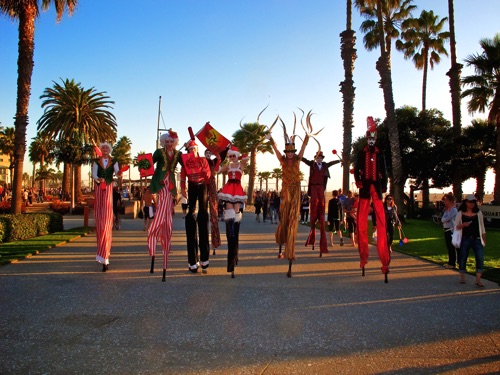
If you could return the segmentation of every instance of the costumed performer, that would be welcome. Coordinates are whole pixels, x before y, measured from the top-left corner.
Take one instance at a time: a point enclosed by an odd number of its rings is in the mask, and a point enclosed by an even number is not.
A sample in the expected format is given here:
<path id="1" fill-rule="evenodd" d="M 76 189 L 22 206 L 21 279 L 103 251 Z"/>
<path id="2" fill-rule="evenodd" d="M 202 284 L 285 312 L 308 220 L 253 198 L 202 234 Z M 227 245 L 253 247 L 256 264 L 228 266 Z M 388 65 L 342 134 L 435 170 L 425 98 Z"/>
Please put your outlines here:
<path id="1" fill-rule="evenodd" d="M 103 265 L 102 272 L 109 271 L 109 260 L 112 242 L 112 231 L 114 218 L 113 211 L 113 175 L 120 176 L 119 165 L 116 161 L 111 158 L 112 147 L 109 143 L 104 142 L 99 145 L 100 155 L 97 160 L 93 162 L 92 171 L 92 175 L 94 182 L 94 189 L 95 199 L 94 208 L 97 243 L 97 251 L 96 260 Z"/>
<path id="2" fill-rule="evenodd" d="M 305 244 L 305 246 L 312 245 L 312 249 L 314 250 L 316 231 L 316 223 L 319 223 L 320 239 L 320 252 L 319 256 L 321 257 L 323 253 L 328 253 L 328 248 L 325 224 L 325 194 L 328 178 L 330 178 L 330 174 L 328 168 L 333 165 L 340 163 L 340 160 L 336 160 L 329 162 L 324 162 L 324 155 L 322 151 L 318 149 L 313 162 L 303 157 L 302 161 L 310 167 L 309 180 L 307 195 L 310 197 L 310 232 Z"/>
<path id="3" fill-rule="evenodd" d="M 282 188 L 280 209 L 280 221 L 275 235 L 276 241 L 280 248 L 278 257 L 282 259 L 281 247 L 285 243 L 285 256 L 289 261 L 289 265 L 287 277 L 291 277 L 292 262 L 295 260 L 295 241 L 298 229 L 298 222 L 300 214 L 301 197 L 300 176 L 300 161 L 301 161 L 310 136 L 306 134 L 299 154 L 297 155 L 294 141 L 295 135 L 288 137 L 284 123 L 283 124 L 285 143 L 284 157 L 279 151 L 269 131 L 265 138 L 270 140 L 271 145 L 282 167 Z"/>
<path id="4" fill-rule="evenodd" d="M 198 146 L 192 138 L 186 145 L 188 153 L 182 155 L 181 184 L 181 193 L 183 197 L 187 197 L 188 203 L 188 212 L 185 217 L 185 225 L 187 244 L 188 268 L 192 273 L 197 273 L 201 262 L 202 273 L 206 273 L 209 266 L 209 251 L 208 214 L 208 191 L 207 187 L 211 174 L 209 165 L 205 157 L 200 157 L 198 153 Z M 197 203 L 198 201 L 198 214 L 195 214 Z"/>
<path id="5" fill-rule="evenodd" d="M 178 144 L 179 140 L 177 133 L 170 129 L 160 137 L 160 148 L 155 151 L 153 155 L 153 161 L 156 165 L 149 189 L 152 194 L 157 194 L 157 208 L 152 222 L 149 227 L 147 240 L 148 244 L 149 254 L 151 257 L 151 267 L 150 272 L 154 273 L 154 263 L 157 241 L 159 237 L 163 254 L 163 272 L 162 281 L 165 281 L 166 272 L 171 245 L 172 229 L 172 216 L 174 203 L 177 193 L 175 174 L 176 167 L 181 158 L 181 153 L 175 148 Z"/>
<path id="6" fill-rule="evenodd" d="M 239 208 L 247 201 L 247 196 L 242 187 L 241 182 L 244 168 L 247 162 L 248 158 L 244 158 L 240 160 L 241 154 L 236 146 L 231 145 L 227 153 L 230 161 L 228 165 L 221 167 L 217 173 L 222 173 L 227 172 L 228 178 L 227 182 L 218 194 L 219 199 L 225 203 L 224 219 L 226 223 L 226 236 L 228 243 L 227 272 L 231 272 L 231 277 L 234 278 L 234 269 L 238 262 L 238 252 L 240 224 L 242 219 L 242 214 Z"/>
<path id="7" fill-rule="evenodd" d="M 359 189 L 359 207 L 357 216 L 358 238 L 358 247 L 360 255 L 360 266 L 362 269 L 362 275 L 365 276 L 365 267 L 369 255 L 368 240 L 368 219 L 370 208 L 370 199 L 372 200 L 374 212 L 376 216 L 377 227 L 386 228 L 386 221 L 384 209 L 382 201 L 382 193 L 387 192 L 387 174 L 384 155 L 379 148 L 375 146 L 377 133 L 376 128 L 376 124 L 372 117 L 367 117 L 367 144 L 357 155 L 354 170 L 354 174 L 356 185 Z M 387 242 L 387 236 L 382 235 L 377 238 L 377 249 L 379 258 L 382 264 L 382 272 L 385 276 L 385 282 L 388 282 L 390 255 Z"/>

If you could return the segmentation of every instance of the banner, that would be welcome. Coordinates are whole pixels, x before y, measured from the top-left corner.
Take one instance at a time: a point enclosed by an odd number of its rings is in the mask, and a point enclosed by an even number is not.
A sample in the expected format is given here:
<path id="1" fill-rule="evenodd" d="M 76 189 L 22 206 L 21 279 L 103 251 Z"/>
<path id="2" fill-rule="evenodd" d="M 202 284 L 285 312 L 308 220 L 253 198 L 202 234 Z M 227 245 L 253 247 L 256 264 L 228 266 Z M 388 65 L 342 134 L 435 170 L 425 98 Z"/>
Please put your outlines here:
<path id="1" fill-rule="evenodd" d="M 138 164 L 140 175 L 140 177 L 145 177 L 152 176 L 154 173 L 154 166 L 151 152 L 146 154 L 140 154 L 137 156 Z"/>
<path id="2" fill-rule="evenodd" d="M 202 128 L 201 130 L 196 133 L 196 136 L 203 145 L 214 154 L 219 154 L 226 149 L 230 141 L 228 140 L 215 129 L 211 126 L 208 121 Z"/>

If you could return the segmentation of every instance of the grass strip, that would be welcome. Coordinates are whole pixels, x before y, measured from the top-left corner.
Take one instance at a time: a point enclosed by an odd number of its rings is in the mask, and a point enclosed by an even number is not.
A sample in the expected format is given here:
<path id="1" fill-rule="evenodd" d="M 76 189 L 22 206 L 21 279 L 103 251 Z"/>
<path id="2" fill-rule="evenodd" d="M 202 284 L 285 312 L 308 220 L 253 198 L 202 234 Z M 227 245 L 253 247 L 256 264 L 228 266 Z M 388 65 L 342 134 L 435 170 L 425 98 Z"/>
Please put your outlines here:
<path id="1" fill-rule="evenodd" d="M 90 227 L 77 227 L 65 231 L 52 233 L 45 235 L 24 240 L 0 244 L 0 265 L 8 264 L 34 255 L 86 235 L 94 231 L 94 228 Z"/>

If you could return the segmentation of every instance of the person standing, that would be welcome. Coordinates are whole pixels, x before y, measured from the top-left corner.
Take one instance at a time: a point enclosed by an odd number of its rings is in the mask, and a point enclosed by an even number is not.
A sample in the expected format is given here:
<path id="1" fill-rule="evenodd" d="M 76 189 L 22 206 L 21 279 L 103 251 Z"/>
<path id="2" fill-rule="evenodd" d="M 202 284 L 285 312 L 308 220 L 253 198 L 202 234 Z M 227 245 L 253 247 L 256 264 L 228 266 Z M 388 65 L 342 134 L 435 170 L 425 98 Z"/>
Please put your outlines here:
<path id="1" fill-rule="evenodd" d="M 384 156 L 380 149 L 375 146 L 376 140 L 376 124 L 372 117 L 367 117 L 367 144 L 357 155 L 354 170 L 354 174 L 356 185 L 359 189 L 359 206 L 357 216 L 358 238 L 358 248 L 360 255 L 360 266 L 362 269 L 362 275 L 364 276 L 369 253 L 368 242 L 368 219 L 370 207 L 370 198 L 373 204 L 373 208 L 376 218 L 377 225 L 382 228 L 386 228 L 385 214 L 381 195 L 387 191 L 387 184 L 388 180 Z M 377 239 L 377 249 L 379 258 L 382 264 L 381 270 L 385 277 L 385 282 L 388 283 L 388 278 L 390 258 L 390 254 L 387 243 L 387 236 L 379 236 Z"/>
<path id="2" fill-rule="evenodd" d="M 239 238 L 239 234 L 242 217 L 240 210 L 247 199 L 247 196 L 242 187 L 241 183 L 241 179 L 243 175 L 244 168 L 248 160 L 247 158 L 243 158 L 240 163 L 239 159 L 241 155 L 237 147 L 231 145 L 227 153 L 230 161 L 229 164 L 219 169 L 217 173 L 227 173 L 229 179 L 219 193 L 218 198 L 225 203 L 224 218 L 226 225 L 226 236 L 228 244 L 227 271 L 231 273 L 231 278 L 234 278 L 234 269 L 238 262 Z"/>
<path id="3" fill-rule="evenodd" d="M 449 193 L 445 194 L 443 198 L 444 208 L 441 220 L 443 226 L 445 243 L 446 247 L 448 251 L 448 262 L 444 267 L 451 269 L 455 269 L 457 262 L 457 250 L 452 243 L 452 238 L 455 227 L 455 219 L 458 212 L 455 206 L 455 199 L 453 194 Z"/>
<path id="4" fill-rule="evenodd" d="M 313 251 L 314 249 L 316 230 L 316 224 L 319 223 L 320 237 L 320 258 L 323 253 L 328 253 L 328 248 L 325 225 L 325 193 L 327 181 L 330 176 L 328 168 L 333 165 L 340 163 L 340 160 L 336 160 L 329 162 L 324 162 L 324 155 L 320 149 L 316 154 L 313 162 L 303 157 L 301 161 L 310 167 L 308 191 L 307 194 L 310 198 L 310 232 L 305 244 L 305 246 L 312 245 Z"/>
<path id="5" fill-rule="evenodd" d="M 309 220 L 310 200 L 308 195 L 309 194 L 306 193 L 302 194 L 301 203 L 301 216 L 300 220 L 302 224 L 304 224 L 309 221 Z"/>
<path id="6" fill-rule="evenodd" d="M 358 205 L 356 204 L 360 201 L 354 198 L 352 193 L 349 189 L 342 205 L 342 210 L 345 214 L 346 224 L 349 236 L 351 240 L 351 245 L 355 247 L 357 246 L 357 211 Z"/>
<path id="7" fill-rule="evenodd" d="M 104 142 L 100 144 L 99 149 L 101 154 L 97 160 L 93 162 L 92 169 L 92 177 L 94 181 L 94 189 L 95 199 L 94 208 L 97 244 L 97 249 L 96 260 L 103 265 L 102 271 L 105 272 L 109 270 L 109 261 L 112 242 L 113 214 L 113 175 L 120 176 L 119 166 L 117 162 L 111 158 L 112 147 L 109 143 Z"/>
<path id="8" fill-rule="evenodd" d="M 279 208 L 280 216 L 280 221 L 275 235 L 276 241 L 280 248 L 279 256 L 281 259 L 281 246 L 285 243 L 285 256 L 289 263 L 287 277 L 291 277 L 292 262 L 296 259 L 295 254 L 295 241 L 298 229 L 298 224 L 300 212 L 300 206 L 301 190 L 300 183 L 301 179 L 300 174 L 300 164 L 310 135 L 306 134 L 299 154 L 297 155 L 293 136 L 289 138 L 284 128 L 285 144 L 284 157 L 279 151 L 274 140 L 273 140 L 270 132 L 265 136 L 269 140 L 273 149 L 282 168 L 282 182 L 281 203 Z"/>
<path id="9" fill-rule="evenodd" d="M 384 197 L 384 208 L 386 223 L 386 231 L 388 248 L 392 253 L 392 245 L 394 238 L 394 228 L 397 224 L 399 230 L 402 226 L 399 218 L 397 210 L 397 206 L 395 205 L 393 197 L 389 194 Z"/>
<path id="10" fill-rule="evenodd" d="M 171 248 L 172 230 L 172 217 L 174 204 L 174 200 L 177 195 L 177 190 L 175 176 L 176 167 L 180 160 L 181 153 L 175 148 L 178 144 L 179 140 L 177 133 L 170 129 L 160 137 L 160 148 L 155 151 L 152 156 L 153 162 L 156 164 L 153 176 L 150 183 L 149 189 L 151 194 L 157 194 L 157 208 L 152 222 L 149 227 L 147 240 L 149 253 L 151 257 L 151 266 L 150 273 L 154 273 L 154 263 L 157 243 L 159 237 L 163 255 L 163 273 L 162 282 L 165 282 L 168 263 L 168 257 Z"/>
<path id="11" fill-rule="evenodd" d="M 468 194 L 462 202 L 458 210 L 455 222 L 456 226 L 456 230 L 462 230 L 462 236 L 459 253 L 459 268 L 460 276 L 459 283 L 465 284 L 466 263 L 468 258 L 469 250 L 472 249 L 475 255 L 476 271 L 476 280 L 475 285 L 479 287 L 484 287 L 481 278 L 484 267 L 484 246 L 486 246 L 486 233 L 484 223 L 484 218 L 482 213 L 479 209 L 476 198 L 473 194 Z"/>
<path id="12" fill-rule="evenodd" d="M 263 222 L 266 222 L 267 217 L 268 219 L 269 207 L 269 192 L 264 192 L 262 196 L 262 208 L 263 218 Z"/>
<path id="13" fill-rule="evenodd" d="M 332 193 L 332 199 L 329 200 L 328 207 L 328 211 L 327 218 L 330 234 L 330 243 L 332 247 L 334 244 L 334 234 L 338 234 L 339 238 L 339 242 L 340 246 L 343 246 L 343 239 L 342 232 L 340 229 L 340 220 L 342 216 L 342 206 L 340 201 L 338 198 L 338 191 L 334 190 Z"/>
<path id="14" fill-rule="evenodd" d="M 260 215 L 262 211 L 263 202 L 262 201 L 262 197 L 260 191 L 257 191 L 256 194 L 254 201 L 254 204 L 256 219 L 257 222 L 260 223 Z"/>
<path id="15" fill-rule="evenodd" d="M 273 224 L 277 224 L 279 215 L 278 216 L 279 202 L 279 197 L 276 191 L 273 191 L 270 196 L 269 201 L 269 206 L 271 223 Z"/>
<path id="16" fill-rule="evenodd" d="M 198 146 L 194 140 L 190 140 L 186 145 L 188 153 L 182 155 L 181 184 L 181 195 L 187 198 L 188 202 L 188 212 L 185 217 L 185 226 L 187 243 L 188 269 L 193 273 L 197 273 L 201 263 L 202 273 L 207 273 L 209 265 L 209 249 L 208 210 L 208 184 L 211 176 L 210 167 L 206 158 L 198 155 Z M 195 212 L 198 204 L 198 215 Z"/>
<path id="17" fill-rule="evenodd" d="M 149 230 L 151 224 L 154 217 L 154 208 L 156 203 L 155 196 L 151 191 L 149 187 L 146 187 L 143 194 L 141 198 L 141 207 L 143 213 L 144 227 L 143 231 Z"/>

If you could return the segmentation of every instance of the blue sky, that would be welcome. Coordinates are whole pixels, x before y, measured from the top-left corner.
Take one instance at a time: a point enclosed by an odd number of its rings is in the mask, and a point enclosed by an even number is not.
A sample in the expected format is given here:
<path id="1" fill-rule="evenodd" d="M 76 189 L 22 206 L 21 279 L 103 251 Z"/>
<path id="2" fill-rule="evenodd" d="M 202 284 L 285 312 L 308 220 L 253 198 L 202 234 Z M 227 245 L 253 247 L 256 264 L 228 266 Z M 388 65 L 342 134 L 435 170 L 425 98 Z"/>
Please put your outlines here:
<path id="1" fill-rule="evenodd" d="M 261 117 L 261 123 L 270 124 L 278 113 L 291 128 L 294 112 L 313 110 L 313 129 L 325 128 L 318 138 L 324 151 L 342 150 L 342 99 L 338 84 L 344 79 L 339 35 L 345 28 L 345 0 L 144 0 L 137 2 L 118 0 L 81 0 L 72 18 L 65 14 L 60 23 L 56 23 L 53 9 L 42 13 L 36 24 L 35 58 L 29 116 L 28 143 L 36 134 L 36 122 L 42 114 L 40 95 L 57 80 L 68 78 L 107 93 L 115 103 L 114 110 L 118 125 L 118 137 L 127 136 L 132 140 L 133 156 L 140 151 L 152 152 L 155 148 L 159 98 L 162 97 L 162 117 L 160 126 L 177 130 L 182 141 L 188 140 L 188 125 L 196 131 L 207 121 L 229 138 L 238 128 L 241 119 L 245 122 L 254 122 L 259 112 L 269 103 L 269 107 Z M 356 32 L 358 57 L 355 64 L 354 78 L 356 90 L 354 139 L 364 134 L 366 116 L 385 118 L 382 90 L 378 87 L 379 76 L 374 66 L 380 51 L 365 51 L 362 42 L 363 34 L 358 30 L 362 19 L 353 8 L 353 28 Z M 455 0 L 455 17 L 458 60 L 462 61 L 468 55 L 479 51 L 479 39 L 500 33 L 498 0 Z M 0 17 L 0 121 L 3 126 L 13 126 L 16 96 L 18 24 L 5 17 Z M 415 69 L 411 61 L 404 60 L 401 53 L 393 50 L 392 62 L 394 94 L 396 107 L 407 105 L 421 107 L 422 72 Z M 427 107 L 440 109 L 451 121 L 451 108 L 447 72 L 451 61 L 444 56 L 442 62 L 429 73 Z M 424 8 L 442 17 L 448 17 L 447 0 L 416 0 L 416 18 Z M 259 171 L 268 171 L 279 166 L 273 155 L 259 157 Z M 328 189 L 341 186 L 340 167 L 336 164 L 331 171 L 333 175 Z M 463 126 L 469 124 L 471 119 L 462 101 Z M 311 142 L 305 155 L 311 159 L 318 148 Z M 275 128 L 274 138 L 283 145 L 281 130 Z M 486 190 L 490 192 L 494 186 L 490 176 Z M 472 74 L 466 67 L 462 75 Z"/>

